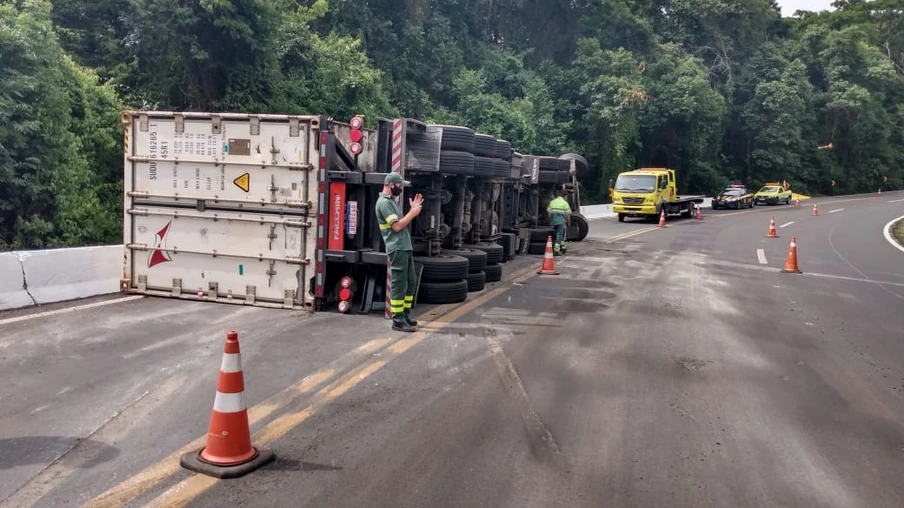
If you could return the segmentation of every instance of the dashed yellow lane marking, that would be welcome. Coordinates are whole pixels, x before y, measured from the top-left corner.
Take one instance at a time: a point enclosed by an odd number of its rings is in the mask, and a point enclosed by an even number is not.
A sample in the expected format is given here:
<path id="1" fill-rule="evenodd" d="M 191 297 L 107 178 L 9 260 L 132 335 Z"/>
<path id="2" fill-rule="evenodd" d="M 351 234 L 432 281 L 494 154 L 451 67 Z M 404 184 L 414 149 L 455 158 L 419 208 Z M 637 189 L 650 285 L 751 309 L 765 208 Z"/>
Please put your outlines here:
<path id="1" fill-rule="evenodd" d="M 290 413 L 277 418 L 254 434 L 253 445 L 264 448 L 295 428 L 324 406 L 350 390 L 361 381 L 428 337 L 510 289 L 504 286 L 485 293 L 462 305 L 454 304 L 439 307 L 440 313 L 429 324 L 429 330 L 420 331 L 396 342 L 384 350 L 383 355 L 379 358 L 363 364 L 322 389 L 313 396 L 310 405 L 300 412 Z M 199 449 L 205 444 L 206 436 L 202 436 L 156 463 L 85 504 L 82 508 L 111 508 L 130 502 L 149 491 L 180 470 L 179 459 L 182 454 Z M 286 395 L 308 393 L 328 379 L 339 369 L 333 367 L 321 370 L 265 401 L 249 409 L 249 419 L 252 424 L 282 408 L 295 398 Z M 217 483 L 216 479 L 201 474 L 193 474 L 153 500 L 151 506 L 182 507 Z M 376 351 L 392 339 L 385 338 L 372 341 L 333 363 L 346 363 L 350 355 L 357 357 Z M 532 266 L 512 273 L 507 279 L 514 283 L 523 282 L 536 274 L 536 267 Z"/>

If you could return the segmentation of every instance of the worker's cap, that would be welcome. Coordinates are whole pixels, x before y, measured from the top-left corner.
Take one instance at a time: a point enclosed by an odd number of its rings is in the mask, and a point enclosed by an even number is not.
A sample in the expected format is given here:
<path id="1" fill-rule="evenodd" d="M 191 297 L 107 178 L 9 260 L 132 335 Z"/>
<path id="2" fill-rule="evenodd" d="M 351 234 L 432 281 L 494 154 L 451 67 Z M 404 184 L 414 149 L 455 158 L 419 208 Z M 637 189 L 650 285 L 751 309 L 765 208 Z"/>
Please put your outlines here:
<path id="1" fill-rule="evenodd" d="M 384 179 L 384 185 L 397 184 L 401 184 L 404 186 L 410 186 L 411 182 L 404 180 L 400 174 L 392 172 L 393 173 L 388 173 Z"/>

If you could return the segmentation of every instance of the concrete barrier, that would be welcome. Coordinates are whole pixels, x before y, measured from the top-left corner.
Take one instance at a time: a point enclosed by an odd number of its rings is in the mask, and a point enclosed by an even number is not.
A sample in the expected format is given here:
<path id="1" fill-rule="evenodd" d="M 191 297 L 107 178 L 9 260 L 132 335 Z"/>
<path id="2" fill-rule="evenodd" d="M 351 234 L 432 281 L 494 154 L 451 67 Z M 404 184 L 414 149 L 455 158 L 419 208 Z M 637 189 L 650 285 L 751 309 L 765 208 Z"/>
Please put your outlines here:
<path id="1" fill-rule="evenodd" d="M 0 310 L 11 309 L 33 305 L 34 301 L 25 289 L 25 280 L 21 263 L 17 253 L 12 252 L 8 253 L 0 253 Z"/>
<path id="2" fill-rule="evenodd" d="M 118 292 L 120 279 L 122 275 L 122 263 L 123 247 L 119 245 L 69 249 L 17 252 L 22 265 L 28 289 L 36 304 L 41 304 L 70 300 Z"/>
<path id="3" fill-rule="evenodd" d="M 612 210 L 612 204 L 604 204 L 602 205 L 589 205 L 581 207 L 581 214 L 590 219 L 596 219 L 617 216 Z"/>

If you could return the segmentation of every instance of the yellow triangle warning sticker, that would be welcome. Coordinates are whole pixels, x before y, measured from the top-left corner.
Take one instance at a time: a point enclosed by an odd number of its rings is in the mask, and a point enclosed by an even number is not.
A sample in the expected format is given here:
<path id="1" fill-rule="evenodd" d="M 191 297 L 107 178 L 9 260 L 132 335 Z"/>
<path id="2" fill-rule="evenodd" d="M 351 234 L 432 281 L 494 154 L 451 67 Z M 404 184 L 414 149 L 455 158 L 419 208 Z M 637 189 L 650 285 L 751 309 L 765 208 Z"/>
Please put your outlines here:
<path id="1" fill-rule="evenodd" d="M 250 189 L 250 173 L 244 173 L 244 174 L 235 179 L 233 182 L 235 185 L 245 192 L 248 193 Z"/>

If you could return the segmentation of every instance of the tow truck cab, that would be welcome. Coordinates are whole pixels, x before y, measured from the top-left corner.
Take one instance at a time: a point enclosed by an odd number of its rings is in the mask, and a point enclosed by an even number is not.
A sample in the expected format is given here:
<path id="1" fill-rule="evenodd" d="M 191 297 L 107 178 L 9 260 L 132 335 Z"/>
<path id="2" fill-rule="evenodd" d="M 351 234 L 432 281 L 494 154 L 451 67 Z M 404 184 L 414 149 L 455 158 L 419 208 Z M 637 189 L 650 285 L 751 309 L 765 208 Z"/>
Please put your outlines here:
<path id="1" fill-rule="evenodd" d="M 613 190 L 613 211 L 618 215 L 619 221 L 623 221 L 626 216 L 635 217 L 657 218 L 663 211 L 667 214 L 680 213 L 686 217 L 690 217 L 695 204 L 702 204 L 703 196 L 692 196 L 684 197 L 678 196 L 674 170 L 666 168 L 641 168 L 619 174 L 613 185 L 609 183 Z"/>

